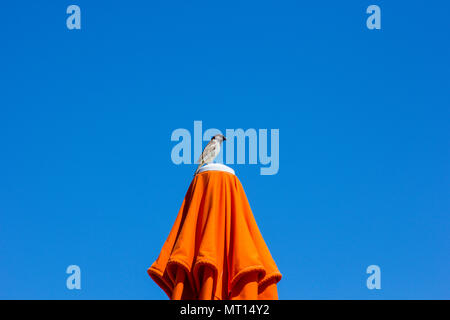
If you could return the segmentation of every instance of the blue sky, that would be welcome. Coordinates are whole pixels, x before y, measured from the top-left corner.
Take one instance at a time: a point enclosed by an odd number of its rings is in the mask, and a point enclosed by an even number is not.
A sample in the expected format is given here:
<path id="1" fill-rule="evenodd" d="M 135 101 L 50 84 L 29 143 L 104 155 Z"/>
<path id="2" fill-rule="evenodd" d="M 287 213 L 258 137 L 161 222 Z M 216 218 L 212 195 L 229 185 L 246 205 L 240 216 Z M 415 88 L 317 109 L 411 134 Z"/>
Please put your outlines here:
<path id="1" fill-rule="evenodd" d="M 232 165 L 245 189 L 256 220 L 283 277 L 278 287 L 280 299 L 449 299 L 450 227 L 449 77 L 450 71 L 448 3 L 444 1 L 211 1 L 61 1 L 18 1 L 5 3 L 0 13 L 0 299 L 168 299 L 145 272 L 156 258 L 170 230 L 190 182 L 195 165 L 174 165 L 169 155 L 175 143 L 170 141 L 172 131 L 181 127 L 192 131 L 194 120 L 202 120 L 204 128 L 280 129 L 280 169 L 277 175 L 260 176 L 260 165 Z M 81 7 L 82 30 L 66 29 L 66 7 L 74 3 Z M 73 264 L 81 266 L 81 291 L 66 289 L 66 267 Z M 367 30 L 365 9 L 373 3 L 381 7 L 381 30 Z M 366 268 L 373 263 L 381 268 L 381 290 L 366 289 Z"/>

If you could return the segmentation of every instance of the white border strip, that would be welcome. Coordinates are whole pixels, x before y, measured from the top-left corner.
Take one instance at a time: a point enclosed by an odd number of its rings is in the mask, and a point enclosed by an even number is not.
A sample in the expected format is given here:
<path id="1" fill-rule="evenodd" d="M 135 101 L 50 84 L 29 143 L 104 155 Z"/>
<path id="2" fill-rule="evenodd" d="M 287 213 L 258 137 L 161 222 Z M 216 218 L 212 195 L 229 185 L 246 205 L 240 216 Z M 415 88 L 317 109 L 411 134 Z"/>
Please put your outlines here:
<path id="1" fill-rule="evenodd" d="M 225 165 L 218 163 L 210 163 L 212 164 L 203 165 L 205 166 L 201 167 L 198 173 L 204 172 L 207 171 L 222 171 L 230 173 L 234 175 L 235 175 L 235 171 L 231 168 Z"/>

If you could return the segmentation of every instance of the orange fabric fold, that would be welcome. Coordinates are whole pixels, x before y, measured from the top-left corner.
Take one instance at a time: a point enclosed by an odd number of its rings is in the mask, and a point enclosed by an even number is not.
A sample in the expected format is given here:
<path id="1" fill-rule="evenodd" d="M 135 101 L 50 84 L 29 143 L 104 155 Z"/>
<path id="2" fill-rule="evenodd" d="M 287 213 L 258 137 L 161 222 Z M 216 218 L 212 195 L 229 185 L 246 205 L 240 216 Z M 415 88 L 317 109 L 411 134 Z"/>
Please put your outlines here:
<path id="1" fill-rule="evenodd" d="M 195 176 L 188 190 L 171 231 L 157 259 L 148 270 L 150 277 L 163 289 L 170 299 L 201 299 L 208 300 L 215 299 L 224 300 L 235 299 L 239 300 L 278 299 L 276 284 L 281 280 L 281 275 L 258 228 L 243 188 L 239 180 L 234 174 L 221 171 L 205 171 Z"/>

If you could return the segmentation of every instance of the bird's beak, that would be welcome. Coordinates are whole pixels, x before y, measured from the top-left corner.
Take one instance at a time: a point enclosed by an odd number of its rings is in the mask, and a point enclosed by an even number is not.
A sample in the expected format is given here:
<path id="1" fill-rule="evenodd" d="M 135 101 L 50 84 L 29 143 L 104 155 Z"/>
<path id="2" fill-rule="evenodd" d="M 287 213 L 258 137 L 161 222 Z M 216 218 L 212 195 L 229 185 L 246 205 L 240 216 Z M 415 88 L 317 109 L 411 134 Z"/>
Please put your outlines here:
<path id="1" fill-rule="evenodd" d="M 223 138 L 224 141 L 227 140 L 225 136 Z"/>

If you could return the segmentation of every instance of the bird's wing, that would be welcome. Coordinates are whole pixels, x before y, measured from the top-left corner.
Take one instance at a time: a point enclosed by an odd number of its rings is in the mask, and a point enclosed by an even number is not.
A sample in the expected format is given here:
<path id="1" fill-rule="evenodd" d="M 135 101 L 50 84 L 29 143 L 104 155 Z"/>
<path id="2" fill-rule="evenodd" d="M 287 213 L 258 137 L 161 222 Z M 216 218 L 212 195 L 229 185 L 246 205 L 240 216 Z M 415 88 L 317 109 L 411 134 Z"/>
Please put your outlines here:
<path id="1" fill-rule="evenodd" d="M 198 163 L 202 163 L 209 161 L 213 159 L 218 155 L 215 153 L 217 147 L 217 143 L 213 142 L 209 142 L 207 146 L 206 146 L 197 162 Z"/>

